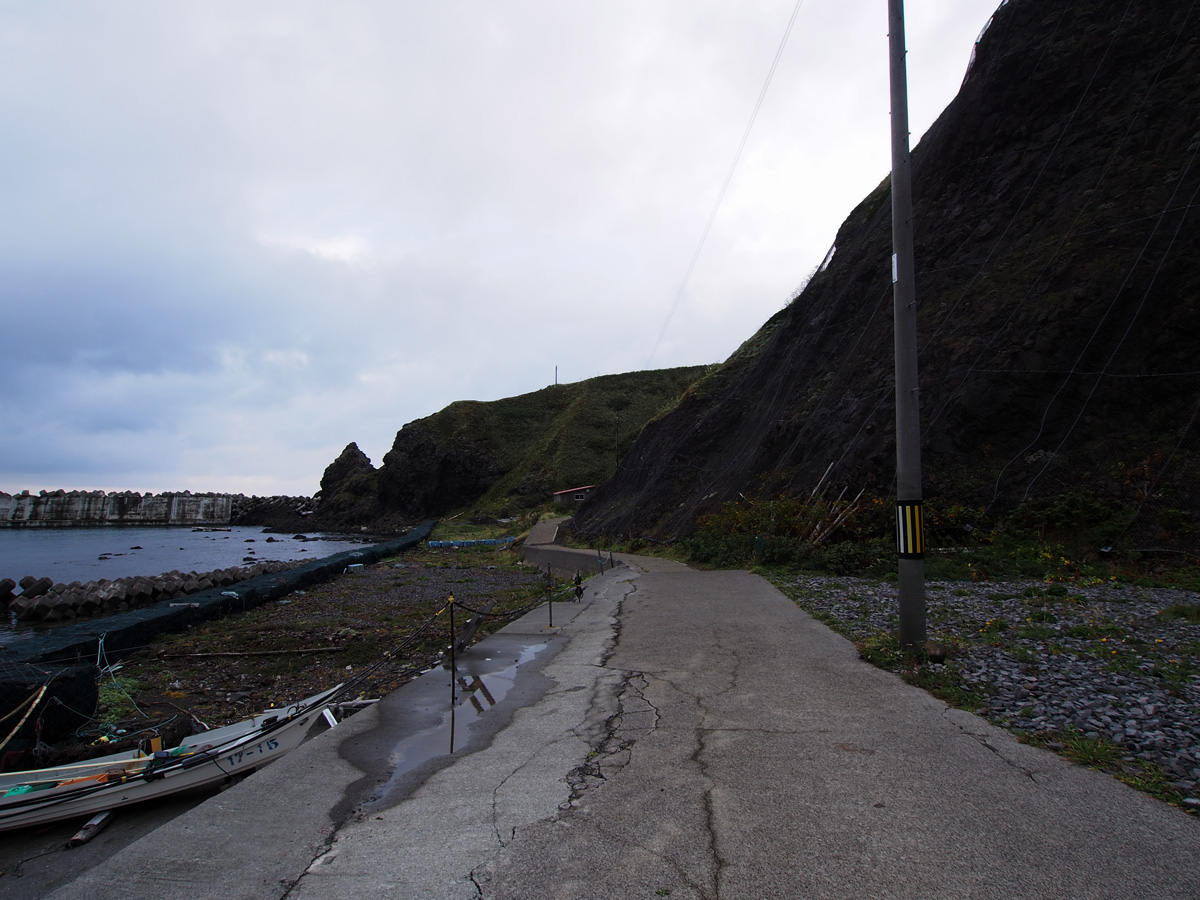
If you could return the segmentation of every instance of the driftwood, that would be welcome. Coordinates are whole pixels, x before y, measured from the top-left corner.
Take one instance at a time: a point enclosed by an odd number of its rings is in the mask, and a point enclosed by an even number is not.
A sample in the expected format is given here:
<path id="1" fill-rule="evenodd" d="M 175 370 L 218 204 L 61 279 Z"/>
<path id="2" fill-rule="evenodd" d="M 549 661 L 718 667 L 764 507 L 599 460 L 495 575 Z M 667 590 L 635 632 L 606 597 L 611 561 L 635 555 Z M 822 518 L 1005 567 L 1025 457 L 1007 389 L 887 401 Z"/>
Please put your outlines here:
<path id="1" fill-rule="evenodd" d="M 210 726 L 196 716 L 195 713 L 178 705 L 170 701 L 163 701 L 168 705 L 174 708 L 187 716 L 200 726 L 203 731 L 210 731 Z"/>
<path id="2" fill-rule="evenodd" d="M 158 658 L 164 659 L 181 658 L 220 658 L 258 656 L 269 656 L 299 654 L 339 652 L 344 647 L 330 647 L 304 648 L 293 650 L 232 651 L 222 652 L 207 652 L 160 654 Z"/>

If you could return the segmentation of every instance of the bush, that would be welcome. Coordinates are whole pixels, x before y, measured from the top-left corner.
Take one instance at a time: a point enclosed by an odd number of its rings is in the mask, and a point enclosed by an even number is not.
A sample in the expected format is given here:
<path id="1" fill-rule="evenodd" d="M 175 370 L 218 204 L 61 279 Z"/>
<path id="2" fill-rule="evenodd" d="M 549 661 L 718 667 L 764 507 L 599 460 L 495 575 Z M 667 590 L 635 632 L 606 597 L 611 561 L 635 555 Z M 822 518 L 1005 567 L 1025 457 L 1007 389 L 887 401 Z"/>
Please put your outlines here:
<path id="1" fill-rule="evenodd" d="M 875 500 L 862 501 L 861 497 L 853 501 L 802 500 L 791 498 L 772 500 L 741 500 L 725 504 L 716 512 L 700 517 L 696 532 L 687 545 L 687 554 L 693 561 L 718 567 L 734 567 L 754 564 L 797 567 L 838 575 L 861 574 L 882 574 L 895 571 L 895 552 L 890 533 L 891 519 L 881 508 L 886 502 Z"/>

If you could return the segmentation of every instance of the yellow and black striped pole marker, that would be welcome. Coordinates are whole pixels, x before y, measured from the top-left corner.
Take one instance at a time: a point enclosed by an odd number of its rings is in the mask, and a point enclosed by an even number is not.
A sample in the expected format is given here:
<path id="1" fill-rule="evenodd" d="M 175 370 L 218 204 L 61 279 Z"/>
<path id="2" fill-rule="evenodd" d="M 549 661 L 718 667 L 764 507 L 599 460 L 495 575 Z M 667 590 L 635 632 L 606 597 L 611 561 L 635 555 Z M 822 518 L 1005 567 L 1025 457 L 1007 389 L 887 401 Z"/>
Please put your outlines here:
<path id="1" fill-rule="evenodd" d="M 902 646 L 919 646 L 926 641 L 926 619 L 923 550 L 921 534 L 921 485 L 920 410 L 914 248 L 914 235 L 908 119 L 903 0 L 888 0 L 889 36 L 889 76 L 891 91 L 892 199 L 893 253 L 892 257 L 896 416 L 896 495 L 900 503 L 898 519 L 898 585 L 899 641 Z"/>
<path id="2" fill-rule="evenodd" d="M 897 541 L 898 555 L 900 559 L 923 559 L 924 542 L 923 533 L 923 505 L 921 501 L 912 502 L 898 501 L 896 505 L 897 521 Z"/>

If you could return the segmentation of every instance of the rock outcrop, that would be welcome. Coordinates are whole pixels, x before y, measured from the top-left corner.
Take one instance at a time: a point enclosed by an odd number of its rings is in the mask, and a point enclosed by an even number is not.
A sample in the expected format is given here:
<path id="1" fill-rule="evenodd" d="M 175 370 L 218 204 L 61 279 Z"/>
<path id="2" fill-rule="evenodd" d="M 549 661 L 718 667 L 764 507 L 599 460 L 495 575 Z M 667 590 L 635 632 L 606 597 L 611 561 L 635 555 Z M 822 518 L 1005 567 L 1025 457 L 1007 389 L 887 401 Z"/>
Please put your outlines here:
<path id="1" fill-rule="evenodd" d="M 1128 511 L 1132 524 L 1123 536 L 1126 546 L 1194 546 L 1200 519 L 1200 284 L 1200 33 L 1189 5 L 1153 0 L 1133 6 L 1089 0 L 1069 4 L 1014 0 L 999 8 L 979 43 L 964 87 L 913 152 L 921 398 L 926 494 L 931 502 L 1009 509 L 1023 501 L 1085 490 Z M 575 525 L 585 532 L 670 538 L 692 530 L 698 515 L 740 495 L 806 496 L 815 489 L 890 494 L 894 480 L 894 445 L 890 189 L 887 179 L 845 219 L 828 260 L 799 296 L 671 411 L 647 427 L 616 473 L 581 509 Z"/>
<path id="2" fill-rule="evenodd" d="M 391 449 L 384 457 L 379 479 L 380 506 L 413 516 L 441 514 L 446 511 L 470 504 L 484 494 L 503 471 L 501 463 L 485 441 L 469 433 L 445 433 L 433 419 L 422 419 L 405 425 L 397 434 Z"/>
<path id="3" fill-rule="evenodd" d="M 378 517 L 379 497 L 378 473 L 368 458 L 353 441 L 343 451 L 336 460 L 327 467 L 321 480 L 319 497 L 321 501 L 320 525 L 324 528 L 344 528 L 357 526 L 373 521 Z"/>
<path id="4" fill-rule="evenodd" d="M 313 497 L 279 495 L 260 497 L 256 495 L 248 497 L 241 494 L 233 496 L 230 525 L 248 525 L 269 527 L 277 531 L 310 530 L 319 527 L 312 518 L 320 507 L 319 498 Z"/>
<path id="5" fill-rule="evenodd" d="M 619 455 L 630 446 L 647 421 L 671 406 L 683 391 L 705 373 L 708 367 L 686 367 L 596 377 L 572 384 L 553 385 L 531 393 L 489 402 L 458 401 L 432 416 L 405 425 L 397 435 L 379 473 L 381 507 L 385 512 L 419 518 L 475 506 L 503 516 L 547 503 L 555 491 L 598 482 L 613 474 Z"/>

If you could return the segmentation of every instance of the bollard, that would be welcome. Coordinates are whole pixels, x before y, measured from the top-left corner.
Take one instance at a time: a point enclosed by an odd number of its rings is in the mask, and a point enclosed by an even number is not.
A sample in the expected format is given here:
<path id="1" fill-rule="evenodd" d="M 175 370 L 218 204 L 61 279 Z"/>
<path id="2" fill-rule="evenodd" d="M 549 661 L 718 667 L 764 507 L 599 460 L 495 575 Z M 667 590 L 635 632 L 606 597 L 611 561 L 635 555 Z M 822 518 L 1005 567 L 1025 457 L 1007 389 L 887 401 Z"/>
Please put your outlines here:
<path id="1" fill-rule="evenodd" d="M 451 689 L 450 708 L 450 732 L 449 753 L 453 755 L 455 742 L 455 715 L 457 702 L 456 693 L 456 669 L 454 623 L 454 598 L 452 593 L 448 600 L 450 615 L 449 619 L 451 636 L 450 647 L 450 685 Z"/>
<path id="2" fill-rule="evenodd" d="M 448 598 L 449 612 L 450 646 L 450 668 L 452 673 L 456 672 L 455 641 L 454 610 L 454 598 L 452 593 Z M 453 693 L 453 677 L 452 680 L 452 703 L 454 698 Z"/>

